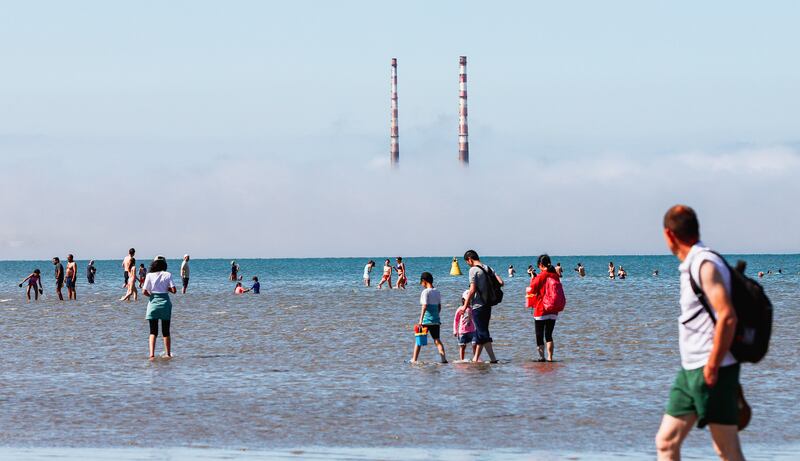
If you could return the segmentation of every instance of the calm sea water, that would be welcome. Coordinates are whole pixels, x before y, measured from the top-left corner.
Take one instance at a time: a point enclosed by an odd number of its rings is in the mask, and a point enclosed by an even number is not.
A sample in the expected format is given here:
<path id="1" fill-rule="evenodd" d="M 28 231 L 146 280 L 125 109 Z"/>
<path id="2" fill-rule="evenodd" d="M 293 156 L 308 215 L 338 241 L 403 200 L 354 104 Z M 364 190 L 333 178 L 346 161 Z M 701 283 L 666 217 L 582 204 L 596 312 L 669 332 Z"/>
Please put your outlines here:
<path id="1" fill-rule="evenodd" d="M 414 342 L 411 327 L 419 313 L 419 273 L 430 270 L 443 294 L 445 331 L 449 328 L 460 294 L 467 286 L 466 277 L 449 277 L 450 258 L 406 258 L 411 282 L 407 291 L 363 289 L 361 279 L 365 259 L 239 260 L 245 280 L 256 274 L 262 279 L 262 295 L 233 296 L 227 260 L 194 260 L 189 294 L 173 296 L 173 360 L 147 361 L 146 301 L 120 303 L 122 275 L 119 261 L 99 261 L 96 285 L 87 285 L 81 260 L 77 302 L 56 303 L 53 296 L 52 265 L 47 261 L 0 261 L 0 350 L 4 351 L 0 371 L 0 447 L 0 459 L 221 459 L 254 457 L 336 459 L 520 459 L 652 457 L 653 440 L 679 359 L 677 348 L 677 260 L 668 256 L 556 257 L 567 270 L 564 282 L 568 305 L 555 327 L 556 363 L 534 363 L 533 320 L 524 305 L 525 269 L 533 257 L 484 258 L 504 276 L 509 263 L 516 267 L 519 275 L 507 284 L 505 302 L 495 310 L 491 327 L 500 364 L 436 364 L 435 346 L 423 347 L 421 365 L 408 364 Z M 754 413 L 751 427 L 741 433 L 747 456 L 757 459 L 800 457 L 800 426 L 796 420 L 796 404 L 800 396 L 797 346 L 800 342 L 800 255 L 746 255 L 750 272 L 783 269 L 783 275 L 768 275 L 762 280 L 776 307 L 775 325 L 770 353 L 761 364 L 743 366 L 742 379 Z M 40 302 L 27 304 L 17 282 L 37 266 L 43 271 L 46 295 Z M 688 454 L 701 458 L 712 456 L 707 431 L 695 430 L 687 441 Z M 608 281 L 605 268 L 609 260 L 628 269 L 629 279 Z M 450 336 L 444 340 L 449 359 L 456 359 L 456 341 Z M 582 280 L 571 270 L 581 260 L 589 274 Z M 372 257 L 378 264 L 373 278 L 378 278 L 383 257 Z M 170 261 L 170 270 L 177 274 L 179 261 Z"/>

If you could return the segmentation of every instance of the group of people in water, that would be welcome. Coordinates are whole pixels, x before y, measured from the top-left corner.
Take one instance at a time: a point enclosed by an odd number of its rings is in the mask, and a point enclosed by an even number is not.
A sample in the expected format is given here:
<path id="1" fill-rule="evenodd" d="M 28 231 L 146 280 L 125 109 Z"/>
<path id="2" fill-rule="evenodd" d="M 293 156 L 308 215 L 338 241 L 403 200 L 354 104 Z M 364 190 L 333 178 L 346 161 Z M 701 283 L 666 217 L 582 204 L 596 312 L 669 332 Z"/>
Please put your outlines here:
<path id="1" fill-rule="evenodd" d="M 493 340 L 489 330 L 493 306 L 502 302 L 502 288 L 506 282 L 490 267 L 482 263 L 476 250 L 468 250 L 463 257 L 469 268 L 469 287 L 462 294 L 459 306 L 454 313 L 452 332 L 458 343 L 460 361 L 479 362 L 483 351 L 487 353 L 490 363 L 497 363 L 492 344 Z M 566 302 L 560 280 L 563 273 L 553 266 L 547 253 L 537 259 L 538 273 L 531 277 L 528 295 L 530 299 L 526 304 L 532 311 L 539 361 L 554 361 L 553 333 L 558 313 L 563 309 Z M 437 349 L 441 363 L 448 363 L 444 344 L 441 339 L 442 311 L 441 293 L 435 288 L 433 275 L 429 272 L 423 272 L 420 277 L 421 292 L 419 301 L 421 308 L 415 327 L 415 335 L 430 335 Z M 422 344 L 416 341 L 410 362 L 417 363 Z M 374 265 L 374 261 L 369 261 L 364 272 L 365 286 L 369 286 L 369 273 Z M 386 259 L 385 278 L 390 279 L 392 268 Z M 397 272 L 406 277 L 405 265 Z M 509 266 L 509 276 L 514 277 L 513 266 Z M 467 356 L 467 346 L 471 346 L 471 354 Z M 398 264 L 402 264 L 402 258 L 397 258 Z M 454 271 L 458 261 L 454 259 Z"/>
<path id="2" fill-rule="evenodd" d="M 386 259 L 383 267 L 383 271 L 381 279 L 377 286 L 380 290 L 386 282 L 389 289 L 397 288 L 398 289 L 405 289 L 407 285 L 406 269 L 402 257 L 396 257 L 396 265 L 392 266 L 390 259 Z M 364 284 L 367 288 L 371 286 L 371 274 L 376 264 L 374 260 L 369 260 L 364 268 L 363 279 Z M 392 274 L 394 271 L 397 275 L 397 281 L 396 286 L 392 286 Z"/>
<path id="3" fill-rule="evenodd" d="M 148 342 L 150 359 L 155 359 L 155 345 L 159 330 L 159 320 L 164 344 L 164 358 L 171 358 L 170 327 L 172 304 L 169 294 L 176 294 L 177 290 L 171 273 L 167 271 L 167 259 L 158 255 L 151 263 L 148 269 L 141 263 L 137 268 L 134 248 L 130 248 L 122 263 L 124 296 L 119 301 L 138 301 L 138 290 L 141 289 L 144 296 L 148 298 L 148 303 L 145 318 L 148 322 L 150 332 Z M 69 300 L 77 300 L 77 281 L 78 267 L 73 255 L 69 253 L 65 269 L 58 256 L 51 259 L 54 266 L 55 290 L 58 299 L 64 301 L 62 290 L 66 284 Z M 44 293 L 41 271 L 37 268 L 19 283 L 19 288 L 27 284 L 26 295 L 29 302 L 32 293 L 35 301 Z M 244 288 L 241 283 L 240 266 L 232 260 L 229 280 L 236 282 L 234 294 L 243 294 L 249 292 L 259 295 L 261 287 L 257 276 L 252 277 L 253 285 L 249 288 Z M 189 287 L 190 276 L 189 256 L 185 254 L 180 267 L 181 290 L 184 295 Z M 94 285 L 97 271 L 94 260 L 90 260 L 86 269 L 87 282 Z"/>

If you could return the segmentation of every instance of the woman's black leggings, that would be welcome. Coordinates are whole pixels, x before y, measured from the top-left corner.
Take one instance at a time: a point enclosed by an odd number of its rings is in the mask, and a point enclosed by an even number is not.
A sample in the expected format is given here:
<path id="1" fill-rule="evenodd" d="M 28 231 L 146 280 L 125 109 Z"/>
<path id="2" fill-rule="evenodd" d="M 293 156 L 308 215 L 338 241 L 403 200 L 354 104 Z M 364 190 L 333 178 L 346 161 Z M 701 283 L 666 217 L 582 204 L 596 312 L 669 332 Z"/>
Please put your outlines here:
<path id="1" fill-rule="evenodd" d="M 544 346 L 545 340 L 552 343 L 553 339 L 552 335 L 556 321 L 555 319 L 551 319 L 547 320 L 535 320 L 535 328 L 536 340 L 537 346 Z"/>
<path id="2" fill-rule="evenodd" d="M 158 319 L 148 319 L 150 331 L 150 335 L 158 336 Z M 170 337 L 170 320 L 161 320 L 162 330 L 162 337 Z"/>

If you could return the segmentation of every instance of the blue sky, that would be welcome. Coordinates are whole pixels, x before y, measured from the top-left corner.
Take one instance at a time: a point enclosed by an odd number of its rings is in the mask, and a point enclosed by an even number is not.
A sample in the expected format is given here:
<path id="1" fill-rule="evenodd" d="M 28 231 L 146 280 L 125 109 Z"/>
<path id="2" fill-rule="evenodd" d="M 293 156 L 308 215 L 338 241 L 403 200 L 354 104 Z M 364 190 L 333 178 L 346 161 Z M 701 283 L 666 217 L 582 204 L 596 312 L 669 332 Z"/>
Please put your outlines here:
<path id="1" fill-rule="evenodd" d="M 800 5 L 793 2 L 340 2 L 51 2 L 5 2 L 0 20 L 0 51 L 4 62 L 0 82 L 0 259 L 43 257 L 70 251 L 85 257 L 113 257 L 132 245 L 157 253 L 223 257 L 412 254 L 458 254 L 470 246 L 490 254 L 663 253 L 659 217 L 668 205 L 683 200 L 699 208 L 707 240 L 727 251 L 800 252 L 797 210 L 800 166 L 800 63 L 794 58 Z M 469 172 L 457 167 L 457 56 L 468 55 L 471 159 Z M 389 60 L 399 60 L 401 169 L 388 172 Z"/>

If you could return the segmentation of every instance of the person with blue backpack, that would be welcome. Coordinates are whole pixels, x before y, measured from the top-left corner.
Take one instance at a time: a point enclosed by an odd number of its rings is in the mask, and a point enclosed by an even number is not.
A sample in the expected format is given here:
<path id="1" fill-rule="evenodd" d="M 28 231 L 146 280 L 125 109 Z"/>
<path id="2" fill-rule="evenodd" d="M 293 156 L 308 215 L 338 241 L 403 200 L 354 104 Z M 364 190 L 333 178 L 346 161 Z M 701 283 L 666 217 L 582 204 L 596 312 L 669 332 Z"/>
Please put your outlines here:
<path id="1" fill-rule="evenodd" d="M 533 297 L 533 312 L 537 349 L 539 356 L 539 361 L 553 362 L 554 347 L 553 333 L 558 313 L 564 309 L 566 302 L 559 274 L 556 269 L 552 266 L 551 259 L 548 254 L 541 254 L 536 262 L 540 272 L 530 283 L 530 293 Z M 545 359 L 545 344 L 547 355 Z"/>
<path id="2" fill-rule="evenodd" d="M 680 261 L 680 315 L 678 320 L 681 367 L 670 390 L 667 407 L 655 440 L 659 460 L 680 460 L 681 445 L 696 422 L 698 428 L 708 425 L 715 452 L 724 460 L 745 460 L 737 432 L 749 422 L 750 411 L 744 399 L 739 380 L 740 362 L 758 362 L 766 353 L 771 332 L 772 306 L 758 283 L 744 276 L 744 263 L 737 264 L 737 270 L 730 267 L 723 257 L 700 242 L 699 221 L 693 209 L 684 205 L 675 205 L 668 210 L 663 219 L 664 235 L 668 248 Z"/>

